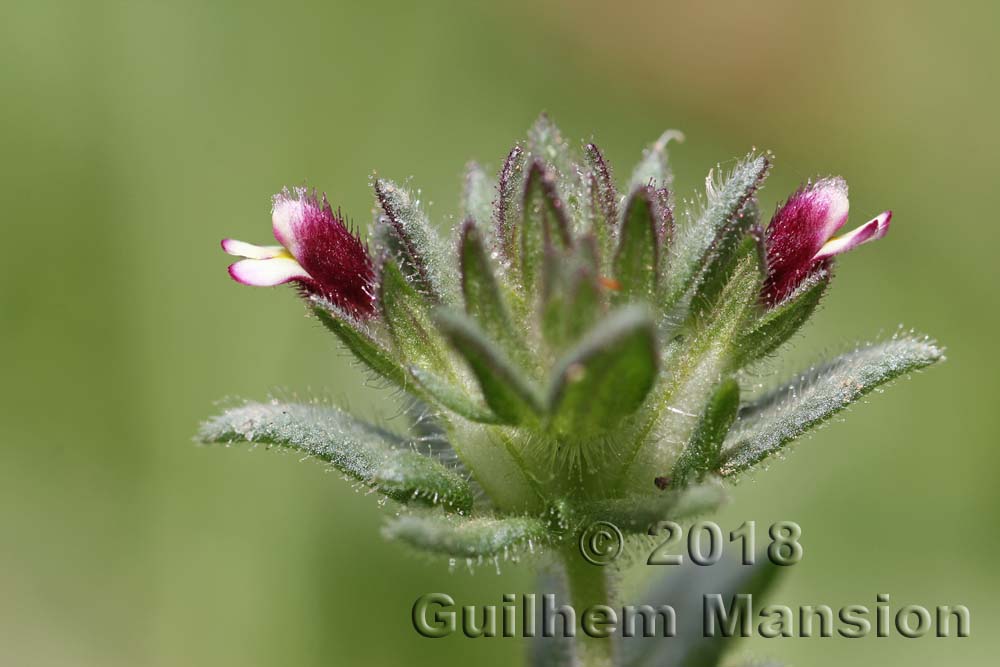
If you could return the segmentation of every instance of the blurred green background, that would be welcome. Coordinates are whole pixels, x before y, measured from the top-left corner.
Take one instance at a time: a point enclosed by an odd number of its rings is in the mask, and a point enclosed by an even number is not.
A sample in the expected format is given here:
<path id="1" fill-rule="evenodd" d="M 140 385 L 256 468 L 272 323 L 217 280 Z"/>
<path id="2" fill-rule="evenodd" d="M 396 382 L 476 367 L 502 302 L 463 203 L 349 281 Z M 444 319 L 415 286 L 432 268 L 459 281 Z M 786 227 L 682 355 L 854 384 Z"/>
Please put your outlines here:
<path id="1" fill-rule="evenodd" d="M 842 259 L 834 291 L 789 357 L 805 362 L 858 340 L 888 335 L 901 323 L 935 335 L 948 347 L 949 362 L 885 392 L 799 446 L 790 458 L 743 481 L 718 521 L 728 530 L 745 521 L 795 520 L 803 526 L 806 554 L 774 596 L 779 603 L 870 604 L 883 591 L 899 603 L 964 603 L 973 610 L 971 639 L 749 640 L 737 648 L 807 666 L 990 664 L 999 648 L 998 491 L 997 329 L 996 194 L 998 172 L 996 3 L 623 3 L 510 0 L 500 3 L 185 2 L 13 1 L 0 10 L 0 187 L 4 223 L 0 503 L 0 665 L 514 665 L 523 647 L 513 640 L 420 639 L 409 625 L 410 605 L 424 591 L 449 591 L 465 602 L 497 602 L 502 591 L 532 591 L 531 571 L 522 565 L 457 574 L 381 540 L 376 500 L 294 455 L 195 446 L 195 426 L 225 397 L 261 398 L 274 391 L 332 398 L 371 414 L 393 415 L 384 392 L 358 388 L 365 378 L 286 290 L 248 290 L 227 279 L 220 237 L 269 240 L 269 196 L 285 184 L 315 184 L 363 226 L 370 218 L 369 173 L 416 178 L 442 225 L 456 212 L 462 164 L 473 156 L 495 166 L 541 110 L 548 110 L 570 138 L 596 138 L 623 175 L 647 142 L 668 126 L 684 129 L 688 141 L 672 150 L 681 194 L 701 187 L 706 170 L 755 146 L 774 150 L 778 163 L 762 199 L 767 210 L 809 175 L 842 174 L 850 180 L 855 223 L 889 206 L 897 213 L 889 239 Z"/>

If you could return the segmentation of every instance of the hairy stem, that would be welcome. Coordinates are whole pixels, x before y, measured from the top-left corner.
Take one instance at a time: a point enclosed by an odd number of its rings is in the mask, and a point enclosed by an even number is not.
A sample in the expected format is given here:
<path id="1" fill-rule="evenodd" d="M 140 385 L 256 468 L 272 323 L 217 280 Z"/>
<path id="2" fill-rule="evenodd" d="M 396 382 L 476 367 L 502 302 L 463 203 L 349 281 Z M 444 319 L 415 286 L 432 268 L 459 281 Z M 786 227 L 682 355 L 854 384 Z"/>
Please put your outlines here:
<path id="1" fill-rule="evenodd" d="M 571 604 L 577 615 L 578 623 L 584 624 L 588 609 L 592 610 L 596 607 L 608 607 L 612 601 L 607 573 L 605 568 L 591 564 L 582 557 L 575 547 L 566 549 L 563 553 L 563 565 Z M 574 665 L 581 667 L 613 667 L 615 651 L 614 637 L 596 637 L 584 630 L 578 634 L 574 644 L 575 660 Z"/>

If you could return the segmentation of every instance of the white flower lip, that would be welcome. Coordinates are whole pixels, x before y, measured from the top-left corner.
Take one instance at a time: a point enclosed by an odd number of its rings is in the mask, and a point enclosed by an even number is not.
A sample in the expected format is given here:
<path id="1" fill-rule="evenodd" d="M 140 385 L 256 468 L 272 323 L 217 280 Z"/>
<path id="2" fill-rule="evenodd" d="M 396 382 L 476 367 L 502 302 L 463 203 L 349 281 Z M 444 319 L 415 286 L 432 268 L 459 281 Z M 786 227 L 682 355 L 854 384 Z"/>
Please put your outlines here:
<path id="1" fill-rule="evenodd" d="M 242 284 L 252 286 L 276 286 L 295 280 L 303 280 L 310 279 L 309 275 L 294 259 L 286 257 L 274 257 L 267 259 L 244 259 L 233 264 L 229 268 L 229 272 L 232 278 Z"/>
<path id="2" fill-rule="evenodd" d="M 825 259 L 841 254 L 868 242 L 882 238 L 887 234 L 892 216 L 892 211 L 885 211 L 876 217 L 848 233 L 829 240 L 824 244 L 814 257 L 814 261 Z"/>

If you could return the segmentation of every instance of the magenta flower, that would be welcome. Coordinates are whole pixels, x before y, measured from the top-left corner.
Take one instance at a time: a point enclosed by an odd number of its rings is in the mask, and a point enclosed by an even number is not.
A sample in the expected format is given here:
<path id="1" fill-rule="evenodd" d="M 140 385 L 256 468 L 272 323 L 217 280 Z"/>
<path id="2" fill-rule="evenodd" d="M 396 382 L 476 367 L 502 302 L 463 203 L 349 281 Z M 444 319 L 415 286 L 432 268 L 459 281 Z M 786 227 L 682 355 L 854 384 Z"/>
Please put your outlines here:
<path id="1" fill-rule="evenodd" d="M 820 180 L 800 188 L 778 209 L 766 231 L 765 240 L 767 251 L 768 276 L 764 286 L 763 299 L 771 307 L 786 298 L 811 274 L 829 265 L 833 257 L 870 241 L 881 238 L 887 233 L 892 215 L 891 211 L 885 211 L 863 225 L 840 237 L 832 237 L 847 222 L 849 207 L 847 184 L 841 177 Z"/>
<path id="2" fill-rule="evenodd" d="M 272 286 L 296 281 L 306 293 L 321 296 L 353 315 L 364 318 L 376 312 L 373 263 L 364 244 L 345 224 L 339 212 L 334 213 L 324 195 L 321 200 L 304 188 L 296 188 L 293 193 L 286 188 L 273 197 L 272 222 L 274 235 L 280 246 L 259 246 L 233 239 L 224 239 L 221 246 L 228 254 L 245 258 L 229 266 L 230 277 L 243 285 Z"/>

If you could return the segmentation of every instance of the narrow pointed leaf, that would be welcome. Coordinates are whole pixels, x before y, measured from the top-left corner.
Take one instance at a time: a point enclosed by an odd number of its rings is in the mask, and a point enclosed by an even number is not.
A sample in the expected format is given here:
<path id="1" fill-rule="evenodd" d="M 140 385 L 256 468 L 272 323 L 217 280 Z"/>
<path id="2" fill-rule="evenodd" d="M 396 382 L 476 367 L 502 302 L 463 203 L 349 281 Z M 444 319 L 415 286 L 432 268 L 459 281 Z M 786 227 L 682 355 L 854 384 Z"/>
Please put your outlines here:
<path id="1" fill-rule="evenodd" d="M 740 397 L 739 385 L 734 379 L 726 379 L 711 397 L 702 414 L 689 442 L 674 466 L 670 476 L 670 485 L 681 489 L 692 479 L 701 479 L 705 475 L 717 469 L 722 445 L 729 430 L 736 418 L 739 409 Z"/>
<path id="2" fill-rule="evenodd" d="M 614 278 L 618 281 L 620 288 L 618 295 L 620 300 L 625 301 L 651 298 L 655 291 L 658 278 L 658 268 L 659 236 L 654 191 L 650 188 L 640 188 L 633 192 L 628 202 L 619 235 L 619 245 L 613 263 Z"/>
<path id="3" fill-rule="evenodd" d="M 583 237 L 569 256 L 550 248 L 546 251 L 543 275 L 542 305 L 541 309 L 542 329 L 547 343 L 555 350 L 562 350 L 574 343 L 591 327 L 605 307 L 604 299 L 598 279 L 596 244 L 592 237 Z"/>
<path id="4" fill-rule="evenodd" d="M 357 322 L 328 302 L 314 297 L 311 304 L 312 311 L 326 328 L 335 334 L 353 354 L 373 371 L 400 387 L 406 389 L 412 388 L 404 368 L 398 363 L 389 350 L 385 349 L 367 330 L 365 326 Z"/>
<path id="5" fill-rule="evenodd" d="M 470 220 L 463 225 L 459 249 L 463 292 L 466 313 L 491 337 L 512 346 L 518 344 L 511 321 L 508 309 L 504 301 L 496 280 L 493 265 L 489 258 L 478 229 Z"/>
<path id="6" fill-rule="evenodd" d="M 742 366 L 767 356 L 776 350 L 800 329 L 812 315 L 829 285 L 832 275 L 827 269 L 821 269 L 808 277 L 788 298 L 762 314 L 759 318 L 740 338 L 737 344 L 739 359 L 737 363 Z"/>
<path id="7" fill-rule="evenodd" d="M 375 185 L 375 192 L 378 203 L 383 212 L 387 248 L 409 282 L 420 292 L 432 300 L 439 301 L 445 294 L 451 271 L 451 252 L 442 242 L 430 224 L 429 220 L 417 197 L 410 190 L 385 179 L 377 179 Z"/>
<path id="8" fill-rule="evenodd" d="M 618 222 L 618 201 L 620 196 L 615 185 L 611 169 L 603 154 L 595 144 L 589 142 L 585 147 L 585 158 L 592 178 L 594 203 L 599 214 L 596 219 L 603 224 L 602 228 L 610 231 L 616 227 Z"/>
<path id="9" fill-rule="evenodd" d="M 442 372 L 449 372 L 450 368 L 444 343 L 431 320 L 427 300 L 405 278 L 399 267 L 391 260 L 386 260 L 380 270 L 379 303 L 383 316 L 399 352 L 407 362 L 432 368 Z"/>
<path id="10" fill-rule="evenodd" d="M 519 255 L 519 240 L 517 235 L 516 222 L 520 216 L 520 211 L 525 155 L 524 149 L 519 145 L 515 145 L 508 154 L 498 176 L 497 195 L 493 208 L 495 231 L 500 252 L 506 263 L 515 263 Z"/>
<path id="11" fill-rule="evenodd" d="M 559 174 L 565 176 L 570 176 L 572 161 L 568 144 L 563 137 L 559 129 L 546 113 L 542 113 L 528 131 L 528 149 L 534 159 L 540 160 L 551 167 Z"/>
<path id="12" fill-rule="evenodd" d="M 706 180 L 706 198 L 702 210 L 681 229 L 671 248 L 670 269 L 667 278 L 667 288 L 664 293 L 666 305 L 674 305 L 714 270 L 714 265 L 719 262 L 725 262 L 753 224 L 752 210 L 746 208 L 761 186 L 770 168 L 768 156 L 751 154 L 737 163 L 730 173 L 717 182 L 712 172 Z"/>
<path id="13" fill-rule="evenodd" d="M 641 187 L 652 186 L 656 188 L 670 188 L 674 179 L 669 164 L 667 148 L 670 141 L 682 142 L 684 138 L 683 134 L 676 130 L 667 130 L 652 144 L 645 149 L 641 160 L 635 168 L 631 176 L 629 186 L 630 190 Z"/>
<path id="14" fill-rule="evenodd" d="M 612 428 L 640 406 L 654 383 L 658 368 L 657 346 L 653 319 L 643 307 L 631 306 L 612 314 L 585 336 L 583 340 L 559 362 L 549 397 L 550 426 L 558 433 L 579 435 Z"/>
<path id="15" fill-rule="evenodd" d="M 465 518 L 456 516 L 420 514 L 403 516 L 391 521 L 384 527 L 383 534 L 388 538 L 403 542 L 414 548 L 431 553 L 469 559 L 516 557 L 529 554 L 547 543 L 548 535 L 545 525 L 542 521 L 529 517 L 485 518 Z"/>
<path id="16" fill-rule="evenodd" d="M 727 608 L 736 595 L 751 595 L 754 609 L 759 609 L 769 593 L 778 581 L 782 568 L 774 564 L 763 554 L 758 554 L 753 565 L 743 565 L 739 560 L 726 559 L 705 568 L 688 562 L 678 568 L 671 566 L 649 589 L 639 602 L 655 608 L 667 604 L 674 608 L 677 620 L 677 635 L 666 642 L 662 636 L 644 637 L 640 634 L 622 641 L 624 664 L 628 667 L 718 667 L 726 651 L 735 646 L 737 639 L 705 636 L 704 609 L 706 595 L 720 595 Z"/>
<path id="17" fill-rule="evenodd" d="M 331 464 L 341 472 L 400 502 L 444 506 L 457 511 L 468 511 L 472 506 L 472 494 L 468 483 L 456 473 L 435 460 L 411 450 L 403 440 L 373 425 L 362 422 L 333 407 L 313 404 L 278 403 L 248 403 L 240 407 L 229 410 L 203 424 L 199 432 L 199 439 L 205 443 L 225 443 L 246 442 L 296 449 Z"/>
<path id="18" fill-rule="evenodd" d="M 471 421 L 482 423 L 499 423 L 499 418 L 487 407 L 481 404 L 463 390 L 434 374 L 415 367 L 410 369 L 412 375 L 427 394 L 445 408 Z"/>
<path id="19" fill-rule="evenodd" d="M 465 218 L 470 218 L 479 226 L 484 229 L 488 228 L 493 214 L 493 200 L 496 193 L 494 183 L 479 164 L 472 162 L 467 165 L 463 189 L 462 206 Z"/>
<path id="20" fill-rule="evenodd" d="M 535 419 L 543 411 L 536 391 L 516 367 L 508 359 L 501 349 L 472 321 L 458 313 L 439 310 L 436 320 L 438 326 L 456 351 L 465 359 L 478 381 L 486 403 L 503 423 L 516 424 Z"/>
<path id="21" fill-rule="evenodd" d="M 565 248 L 570 245 L 569 225 L 563 203 L 557 194 L 553 175 L 545 169 L 541 162 L 536 161 L 531 164 L 525 185 L 524 200 L 522 210 L 523 216 L 520 232 L 519 258 L 522 282 L 527 292 L 532 293 L 538 280 L 544 248 L 548 247 Z"/>
<path id="22" fill-rule="evenodd" d="M 744 232 L 740 230 L 734 230 L 735 236 L 727 239 L 727 243 L 737 242 L 735 246 L 724 250 L 723 254 L 713 255 L 713 259 L 707 264 L 703 272 L 692 296 L 689 318 L 696 319 L 703 317 L 706 312 L 711 312 L 728 284 L 733 280 L 742 262 L 751 261 L 756 270 L 757 292 L 762 288 L 766 277 L 766 253 L 763 241 L 763 231 L 758 227 L 754 227 Z M 751 275 L 745 275 L 744 279 L 750 279 Z"/>
<path id="23" fill-rule="evenodd" d="M 720 471 L 724 475 L 731 475 L 747 469 L 779 451 L 792 440 L 824 422 L 877 387 L 900 376 L 928 366 L 943 358 L 943 351 L 929 340 L 904 335 L 887 342 L 866 346 L 841 356 L 813 371 L 801 375 L 794 381 L 744 407 L 741 411 L 736 426 L 725 443 Z"/>

